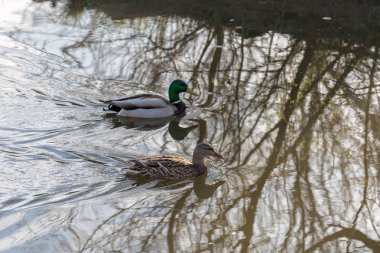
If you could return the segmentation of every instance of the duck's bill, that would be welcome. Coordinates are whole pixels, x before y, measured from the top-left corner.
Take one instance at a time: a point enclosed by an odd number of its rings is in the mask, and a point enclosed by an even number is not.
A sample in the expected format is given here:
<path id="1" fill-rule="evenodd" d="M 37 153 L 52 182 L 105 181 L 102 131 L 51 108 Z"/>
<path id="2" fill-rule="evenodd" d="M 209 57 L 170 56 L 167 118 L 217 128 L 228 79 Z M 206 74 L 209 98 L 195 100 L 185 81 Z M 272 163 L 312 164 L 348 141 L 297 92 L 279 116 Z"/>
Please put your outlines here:
<path id="1" fill-rule="evenodd" d="M 192 90 L 193 89 L 188 88 L 185 92 L 190 94 L 193 95 L 197 96 L 199 95 Z"/>
<path id="2" fill-rule="evenodd" d="M 214 152 L 214 156 L 219 159 L 224 159 L 224 157 L 220 154 L 216 152 Z"/>

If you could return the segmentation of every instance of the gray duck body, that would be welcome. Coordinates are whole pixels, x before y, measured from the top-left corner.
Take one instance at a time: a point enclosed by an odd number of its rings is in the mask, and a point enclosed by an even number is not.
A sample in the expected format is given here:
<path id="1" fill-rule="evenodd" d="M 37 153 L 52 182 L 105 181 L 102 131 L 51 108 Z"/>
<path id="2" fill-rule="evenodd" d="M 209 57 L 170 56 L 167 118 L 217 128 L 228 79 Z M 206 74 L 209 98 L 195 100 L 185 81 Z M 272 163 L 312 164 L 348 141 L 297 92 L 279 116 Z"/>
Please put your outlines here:
<path id="1" fill-rule="evenodd" d="M 108 104 L 108 108 L 104 111 L 112 111 L 116 112 L 118 116 L 123 116 L 137 118 L 167 118 L 185 112 L 186 106 L 184 102 L 180 99 L 179 94 L 185 92 L 190 94 L 195 95 L 195 94 L 188 86 L 184 81 L 180 80 L 174 80 L 170 85 L 168 90 L 169 100 L 162 96 L 157 94 L 141 94 L 125 97 L 125 98 L 108 101 L 106 101 Z"/>

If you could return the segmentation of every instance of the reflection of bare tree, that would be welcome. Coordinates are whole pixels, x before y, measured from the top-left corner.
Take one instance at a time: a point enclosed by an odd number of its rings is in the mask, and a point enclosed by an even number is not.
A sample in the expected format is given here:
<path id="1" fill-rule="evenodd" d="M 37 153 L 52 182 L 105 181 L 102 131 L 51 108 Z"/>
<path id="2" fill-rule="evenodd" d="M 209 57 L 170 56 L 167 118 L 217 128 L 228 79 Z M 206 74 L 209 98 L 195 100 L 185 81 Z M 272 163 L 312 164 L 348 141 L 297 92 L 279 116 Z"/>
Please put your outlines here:
<path id="1" fill-rule="evenodd" d="M 197 191 L 211 189 L 194 184 L 194 191 L 190 188 L 165 193 L 158 199 L 146 198 L 107 217 L 82 247 L 83 251 L 91 249 L 119 250 L 127 247 L 134 251 L 153 251 L 155 245 L 164 251 L 211 251 L 220 252 L 224 249 L 243 252 L 258 251 L 276 252 L 351 251 L 361 249 L 379 251 L 380 236 L 379 179 L 379 99 L 378 82 L 379 78 L 378 47 L 365 46 L 335 39 L 322 39 L 309 23 L 304 36 L 290 36 L 269 32 L 249 38 L 248 27 L 242 27 L 239 32 L 223 24 L 223 11 L 217 10 L 204 22 L 177 16 L 164 16 L 128 19 L 106 27 L 97 26 L 76 42 L 64 48 L 64 53 L 79 61 L 80 46 L 91 52 L 92 59 L 80 65 L 85 69 L 117 79 L 126 79 L 130 83 L 145 83 L 148 89 L 160 89 L 156 83 L 168 83 L 175 75 L 190 81 L 203 96 L 189 104 L 200 105 L 201 109 L 194 109 L 191 116 L 198 121 L 199 134 L 190 140 L 207 140 L 221 147 L 231 160 L 225 184 L 212 189 L 202 201 Z M 100 87 L 111 92 L 126 89 L 123 83 Z M 171 140 L 166 133 L 162 138 L 151 141 L 156 145 L 168 144 Z M 141 137 L 125 144 L 131 146 L 149 139 Z M 189 153 L 189 144 L 180 142 L 176 146 Z M 94 23 L 98 21 L 94 15 Z"/>
<path id="2" fill-rule="evenodd" d="M 366 247 L 370 249 L 374 252 L 378 252 L 380 249 L 380 245 L 379 241 L 372 240 L 372 239 L 367 236 L 363 233 L 355 229 L 342 228 L 342 229 L 332 234 L 325 237 L 322 241 L 318 242 L 310 247 L 310 248 L 306 249 L 305 252 L 312 252 L 319 248 L 324 244 L 330 241 L 337 240 L 341 238 L 348 238 L 351 240 L 353 239 L 362 242 Z"/>

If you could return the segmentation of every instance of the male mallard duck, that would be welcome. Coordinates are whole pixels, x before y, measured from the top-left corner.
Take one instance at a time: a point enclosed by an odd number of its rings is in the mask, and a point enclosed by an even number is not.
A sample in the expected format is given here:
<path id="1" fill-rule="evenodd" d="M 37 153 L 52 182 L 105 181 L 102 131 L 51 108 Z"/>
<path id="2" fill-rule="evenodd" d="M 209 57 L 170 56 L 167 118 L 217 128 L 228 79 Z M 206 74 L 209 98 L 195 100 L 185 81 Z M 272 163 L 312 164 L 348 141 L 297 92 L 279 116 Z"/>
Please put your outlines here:
<path id="1" fill-rule="evenodd" d="M 169 100 L 168 100 L 160 95 L 154 94 L 141 94 L 120 99 L 117 100 L 107 101 L 109 103 L 108 110 L 115 111 L 120 116 L 126 116 L 138 118 L 164 118 L 185 112 L 186 107 L 185 103 L 180 99 L 179 95 L 182 91 L 194 95 L 196 95 L 188 86 L 184 81 L 180 80 L 175 80 L 170 84 L 168 92 L 169 96 Z"/>
<path id="2" fill-rule="evenodd" d="M 200 143 L 195 147 L 192 159 L 192 163 L 186 159 L 182 157 L 169 155 L 159 156 L 150 157 L 138 160 L 132 160 L 133 164 L 130 168 L 127 169 L 126 176 L 136 176 L 152 178 L 156 178 L 176 180 L 183 179 L 191 177 L 200 175 L 206 172 L 207 168 L 205 164 L 205 158 L 209 156 L 213 156 L 219 158 L 223 158 L 221 155 L 214 151 L 213 147 L 209 144 L 205 143 Z"/>

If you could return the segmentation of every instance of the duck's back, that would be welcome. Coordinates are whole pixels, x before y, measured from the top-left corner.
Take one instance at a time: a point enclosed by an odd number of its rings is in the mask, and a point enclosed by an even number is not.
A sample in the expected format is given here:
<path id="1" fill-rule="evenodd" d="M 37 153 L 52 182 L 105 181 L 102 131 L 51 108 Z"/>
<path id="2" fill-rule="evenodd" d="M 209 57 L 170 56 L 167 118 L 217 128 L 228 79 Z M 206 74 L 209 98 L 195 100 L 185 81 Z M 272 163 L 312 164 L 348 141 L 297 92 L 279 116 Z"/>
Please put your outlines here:
<path id="1" fill-rule="evenodd" d="M 160 95 L 156 94 L 139 94 L 119 99 L 110 101 L 112 104 L 124 109 L 148 108 L 157 107 L 164 107 L 171 104 L 166 98 Z"/>
<path id="2" fill-rule="evenodd" d="M 127 174 L 147 177 L 169 179 L 180 179 L 187 178 L 197 175 L 194 171 L 192 163 L 183 157 L 166 155 L 167 156 L 157 156 L 139 160 L 133 160 L 133 165 L 127 170 Z"/>

